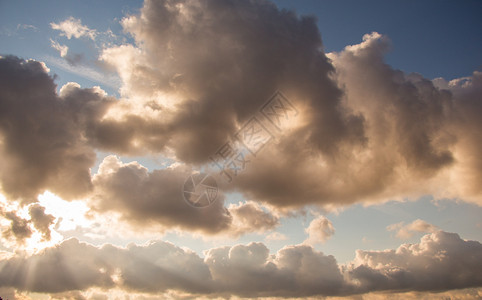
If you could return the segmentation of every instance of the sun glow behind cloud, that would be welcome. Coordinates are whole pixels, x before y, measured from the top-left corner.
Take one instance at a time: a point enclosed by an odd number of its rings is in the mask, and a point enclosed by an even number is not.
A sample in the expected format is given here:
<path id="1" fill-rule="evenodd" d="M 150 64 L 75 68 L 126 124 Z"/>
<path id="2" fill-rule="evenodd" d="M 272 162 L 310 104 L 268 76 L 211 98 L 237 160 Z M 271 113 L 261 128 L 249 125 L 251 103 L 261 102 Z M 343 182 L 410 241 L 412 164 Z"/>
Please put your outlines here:
<path id="1" fill-rule="evenodd" d="M 0 199 L 1 249 L 11 254 L 0 254 L 0 295 L 3 288 L 19 291 L 51 293 L 51 299 L 113 297 L 109 292 L 135 297 L 273 297 L 342 296 L 380 292 L 448 290 L 481 286 L 480 263 L 480 210 L 481 196 L 480 122 L 482 74 L 476 71 L 470 76 L 449 81 L 402 72 L 386 63 L 385 56 L 391 44 L 388 35 L 366 31 L 362 41 L 325 55 L 317 20 L 282 9 L 267 1 L 238 2 L 146 0 L 141 10 L 115 17 L 124 29 L 115 32 L 82 15 L 44 20 L 50 35 L 43 37 L 50 52 L 38 53 L 46 63 L 9 56 L 0 57 L 0 181 L 2 192 Z M 186 181 L 200 169 L 213 174 L 218 185 L 207 186 L 217 197 L 209 207 L 193 208 L 185 198 Z M 452 216 L 437 206 L 424 207 L 419 198 L 428 194 L 435 202 L 444 197 L 455 198 L 467 218 Z M 53 73 L 60 70 L 92 80 L 96 85 L 89 89 L 80 78 L 59 80 Z M 232 179 L 227 181 L 217 162 L 231 168 Z M 401 203 L 397 211 L 384 211 L 395 198 Z M 103 90 L 109 86 L 116 89 L 113 97 Z M 279 95 L 287 98 L 272 107 Z M 194 191 L 205 191 L 193 182 Z M 427 218 L 427 210 L 438 216 Z M 169 161 L 159 165 L 152 160 Z"/>

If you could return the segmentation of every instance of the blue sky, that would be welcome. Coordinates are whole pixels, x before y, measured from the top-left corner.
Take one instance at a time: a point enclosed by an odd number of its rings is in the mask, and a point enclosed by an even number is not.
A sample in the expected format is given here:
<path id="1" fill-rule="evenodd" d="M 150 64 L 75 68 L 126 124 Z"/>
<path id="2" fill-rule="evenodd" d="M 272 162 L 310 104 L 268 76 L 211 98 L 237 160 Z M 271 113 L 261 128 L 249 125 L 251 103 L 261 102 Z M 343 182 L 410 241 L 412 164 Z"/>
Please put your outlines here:
<path id="1" fill-rule="evenodd" d="M 479 120 L 482 62 L 482 1 L 297 1 L 273 0 L 274 13 L 258 1 L 225 5 L 215 0 L 211 6 L 154 4 L 149 1 L 0 1 L 0 53 L 46 63 L 51 81 L 57 85 L 52 106 L 59 101 L 59 110 L 88 105 L 68 125 L 71 111 L 42 117 L 43 112 L 10 104 L 10 99 L 32 101 L 12 84 L 4 87 L 2 108 L 0 134 L 1 171 L 19 175 L 19 191 L 5 175 L 0 178 L 1 207 L 0 274 L 21 248 L 25 259 L 65 250 L 71 238 L 91 245 L 101 261 L 111 249 L 115 249 L 148 249 L 158 240 L 173 243 L 186 258 L 191 249 L 213 276 L 212 291 L 201 291 L 183 281 L 158 290 L 149 283 L 129 283 L 129 273 L 138 270 L 121 265 L 99 268 L 113 283 L 79 283 L 79 288 L 13 282 L 0 286 L 0 296 L 63 299 L 59 291 L 89 297 L 102 294 L 112 300 L 121 293 L 138 300 L 143 297 L 218 296 L 347 296 L 382 291 L 387 294 L 417 290 L 433 298 L 432 290 L 450 293 L 459 288 L 474 289 L 466 293 L 480 293 L 481 281 L 424 287 L 403 286 L 354 288 L 360 264 L 389 277 L 384 261 L 375 266 L 361 256 L 354 258 L 358 250 L 367 250 L 367 256 L 408 243 L 415 245 L 430 243 L 425 250 L 443 248 L 455 232 L 461 247 L 473 240 L 474 256 L 481 255 L 482 223 L 480 176 Z M 252 160 L 249 169 L 230 185 L 218 183 L 226 198 L 194 212 L 174 201 L 170 193 L 189 170 L 207 164 L 210 149 L 204 139 L 219 145 L 236 132 L 264 103 L 259 99 L 273 94 L 276 85 L 295 105 L 300 112 L 283 135 Z M 344 276 L 354 281 L 341 283 L 338 292 L 306 285 L 307 293 L 278 289 L 249 293 L 242 277 L 237 288 L 215 277 L 225 272 L 209 259 L 222 249 L 248 245 L 264 245 L 272 256 L 262 267 L 274 264 L 281 269 L 282 251 L 315 251 L 323 263 L 332 254 Z M 10 70 L 1 77 L 21 81 L 27 91 L 37 85 Z M 320 31 L 324 53 L 312 53 L 317 44 L 311 28 Z M 32 154 L 16 140 L 38 142 L 38 153 Z M 260 248 L 252 249 L 239 259 L 249 266 Z M 90 187 L 80 194 L 73 186 L 84 184 Z M 212 17 L 194 23 L 196 13 Z M 315 23 L 303 22 L 301 16 L 315 16 Z M 246 22 L 237 16 L 252 16 L 253 23 Z M 61 162 L 49 165 L 51 154 Z M 270 53 L 275 44 L 287 47 Z M 25 61 L 16 67 L 29 72 Z M 161 274 L 158 281 L 174 282 Z M 33 179 L 37 171 L 46 180 Z M 13 62 L 2 57 L 7 69 Z M 295 18 L 282 14 L 294 10 Z M 33 168 L 21 167 L 35 160 Z M 223 20 L 223 13 L 236 21 Z M 307 272 L 312 277 L 326 275 Z"/>

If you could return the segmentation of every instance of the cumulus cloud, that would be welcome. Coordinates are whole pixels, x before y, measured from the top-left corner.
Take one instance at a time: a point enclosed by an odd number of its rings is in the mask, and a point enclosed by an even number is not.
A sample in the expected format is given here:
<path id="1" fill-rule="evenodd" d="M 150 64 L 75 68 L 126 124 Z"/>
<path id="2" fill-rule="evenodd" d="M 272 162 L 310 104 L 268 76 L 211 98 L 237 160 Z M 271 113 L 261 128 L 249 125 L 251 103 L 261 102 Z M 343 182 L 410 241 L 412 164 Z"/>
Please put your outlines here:
<path id="1" fill-rule="evenodd" d="M 94 40 L 97 34 L 96 30 L 89 29 L 88 27 L 82 24 L 80 19 L 77 19 L 71 16 L 67 19 L 59 23 L 49 23 L 52 29 L 61 31 L 60 35 L 67 37 L 68 39 L 75 38 L 79 38 L 84 36 Z"/>
<path id="2" fill-rule="evenodd" d="M 288 127 L 251 160 L 247 168 L 231 184 L 223 185 L 224 190 L 241 192 L 244 197 L 280 208 L 302 207 L 307 204 L 342 205 L 363 201 L 373 202 L 402 197 L 416 197 L 428 193 L 440 197 L 457 197 L 480 204 L 480 116 L 481 72 L 475 72 L 472 77 L 450 82 L 428 80 L 417 74 L 406 74 L 392 68 L 382 60 L 389 46 L 388 38 L 377 33 L 367 34 L 360 44 L 349 46 L 339 53 L 324 54 L 319 32 L 314 18 L 297 16 L 294 12 L 281 10 L 269 2 L 167 1 L 146 1 L 140 13 L 126 17 L 122 23 L 126 31 L 132 35 L 137 43 L 107 48 L 102 52 L 102 59 L 116 68 L 122 80 L 122 100 L 115 101 L 98 88 L 82 89 L 77 84 L 69 83 L 57 95 L 55 83 L 40 63 L 11 57 L 0 58 L 0 152 L 2 159 L 0 181 L 7 198 L 25 203 L 34 202 L 38 194 L 49 190 L 67 199 L 94 193 L 93 207 L 100 211 L 116 211 L 131 223 L 147 226 L 153 222 L 164 226 L 211 232 L 225 232 L 235 224 L 235 217 L 257 224 L 243 212 L 249 211 L 263 217 L 262 230 L 273 228 L 277 219 L 249 203 L 240 208 L 225 209 L 221 198 L 208 212 L 188 212 L 175 188 L 180 187 L 191 166 L 210 162 L 210 157 L 228 141 L 234 139 L 241 126 L 253 116 L 259 116 L 262 105 L 277 90 L 282 90 L 298 112 Z M 110 158 L 93 180 L 88 169 L 94 165 L 96 149 L 122 155 L 162 154 L 173 157 L 187 166 L 149 172 L 138 164 L 125 165 Z M 93 32 L 74 18 L 53 25 L 69 37 L 93 36 Z"/>
<path id="3" fill-rule="evenodd" d="M 144 225 L 161 224 L 168 227 L 178 227 L 195 231 L 197 230 L 212 233 L 226 230 L 231 223 L 232 217 L 224 206 L 224 197 L 220 194 L 215 202 L 208 207 L 201 209 L 192 207 L 183 199 L 182 192 L 184 182 L 191 174 L 192 170 L 182 165 L 176 165 L 172 167 L 149 172 L 146 168 L 135 162 L 124 164 L 114 156 L 107 156 L 99 167 L 99 172 L 94 176 L 93 181 L 95 188 L 92 205 L 96 211 L 116 211 L 121 213 L 123 218 L 135 224 Z"/>
<path id="4" fill-rule="evenodd" d="M 2 174 L 18 174 L 15 179 L 2 175 L 2 188 L 13 198 L 33 198 L 39 192 L 49 188 L 67 198 L 92 189 L 92 184 L 88 168 L 93 165 L 95 149 L 123 155 L 163 154 L 188 164 L 209 163 L 212 155 L 226 142 L 235 138 L 237 130 L 259 111 L 265 101 L 277 90 L 282 90 L 298 112 L 291 125 L 259 153 L 233 183 L 223 188 L 243 193 L 245 197 L 280 207 L 300 207 L 307 204 L 344 205 L 361 201 L 378 201 L 433 193 L 437 197 L 457 197 L 480 203 L 479 149 L 480 73 L 457 83 L 432 82 L 416 74 L 407 74 L 393 69 L 382 60 L 389 46 L 388 38 L 377 33 L 368 34 L 360 44 L 349 46 L 339 53 L 324 54 L 316 21 L 310 17 L 299 17 L 293 12 L 281 10 L 269 2 L 167 1 L 146 1 L 140 13 L 126 17 L 122 23 L 126 31 L 134 36 L 136 44 L 106 48 L 100 57 L 115 68 L 122 79 L 122 100 L 115 103 L 94 89 L 66 88 L 71 94 L 56 95 L 53 80 L 33 62 L 23 62 L 9 58 L 2 60 L 3 73 L 8 82 L 4 89 L 15 93 L 15 102 L 2 95 L 2 121 L 11 117 L 13 108 L 20 117 L 2 123 L 2 130 L 2 154 L 9 159 L 2 167 Z M 28 91 L 35 87 L 48 95 L 34 100 L 42 109 L 33 109 Z M 70 36 L 84 35 L 91 31 L 84 29 L 70 30 Z M 56 107 L 53 117 L 45 118 L 48 105 Z M 33 150 L 43 158 L 30 161 Z M 21 88 L 19 82 L 30 82 L 29 89 Z M 79 20 L 67 19 L 71 23 L 83 28 Z M 21 117 L 27 115 L 34 124 L 25 123 Z M 15 67 L 23 72 L 11 72 Z"/>
<path id="5" fill-rule="evenodd" d="M 480 272 L 482 255 L 482 246 L 479 242 L 462 240 L 457 234 L 439 231 L 423 236 L 419 244 L 403 244 L 397 250 L 374 251 L 357 251 L 354 264 L 347 269 L 350 277 L 358 282 L 361 290 L 369 291 L 378 290 L 399 290 L 438 291 L 480 286 L 482 282 L 482 273 Z"/>
<path id="6" fill-rule="evenodd" d="M 246 197 L 281 207 L 303 206 L 310 203 L 343 205 L 359 201 L 383 201 L 389 199 L 433 194 L 437 197 L 461 197 L 477 203 L 481 198 L 477 182 L 479 156 L 475 155 L 477 147 L 477 120 L 469 114 L 480 111 L 479 73 L 464 81 L 464 85 L 452 84 L 447 90 L 417 74 L 406 74 L 392 68 L 383 61 L 390 44 L 388 37 L 376 33 L 366 34 L 360 44 L 348 46 L 341 52 L 325 55 L 315 20 L 309 17 L 299 17 L 295 13 L 277 9 L 272 3 L 264 2 L 176 1 L 146 1 L 140 13 L 126 17 L 122 22 L 125 30 L 135 38 L 137 44 L 106 48 L 100 58 L 116 68 L 123 82 L 122 95 L 132 100 L 147 117 L 140 118 L 129 112 L 122 117 L 108 119 L 98 133 L 98 146 L 123 153 L 135 153 L 141 150 L 169 153 L 187 163 L 205 163 L 224 143 L 235 138 L 238 128 L 255 115 L 274 91 L 282 90 L 300 113 L 278 140 L 263 149 L 235 181 L 225 188 L 243 192 Z M 107 135 L 116 136 L 116 142 L 108 142 Z M 456 178 L 466 178 L 463 183 Z"/>
<path id="7" fill-rule="evenodd" d="M 241 203 L 224 208 L 224 198 L 223 194 L 218 194 L 217 199 L 209 206 L 201 209 L 192 207 L 184 200 L 182 191 L 184 183 L 193 171 L 186 166 L 178 165 L 150 172 L 143 166 L 135 162 L 124 164 L 116 156 L 107 156 L 99 167 L 99 172 L 93 177 L 94 191 L 92 205 L 93 209 L 99 212 L 112 211 L 119 212 L 125 220 L 137 226 L 158 225 L 165 228 L 178 228 L 202 232 L 210 234 L 219 233 L 236 236 L 249 232 L 261 232 L 272 229 L 278 225 L 278 218 L 269 210 L 254 202 Z"/>
<path id="8" fill-rule="evenodd" d="M 257 232 L 261 233 L 273 229 L 279 225 L 279 220 L 277 216 L 273 215 L 271 211 L 265 209 L 259 204 L 253 201 L 249 201 L 245 203 L 231 204 L 228 208 L 229 212 L 233 218 L 232 230 L 234 230 L 233 234 L 241 234 L 249 232 Z"/>
<path id="9" fill-rule="evenodd" d="M 482 246 L 479 242 L 462 240 L 457 234 L 440 231 L 422 237 L 419 244 L 404 244 L 395 250 L 373 251 L 358 250 L 354 262 L 344 266 L 338 265 L 334 257 L 317 251 L 308 245 L 286 246 L 273 255 L 263 243 L 214 248 L 205 252 L 204 259 L 188 249 L 182 249 L 168 242 L 153 241 L 145 245 L 129 245 L 126 249 L 107 244 L 98 248 L 72 239 L 33 255 L 18 254 L 0 261 L 0 288 L 12 288 L 32 292 L 65 293 L 97 287 L 107 290 L 118 289 L 133 292 L 156 294 L 171 290 L 198 296 L 216 297 L 228 294 L 244 297 L 273 297 L 342 296 L 381 291 L 442 291 L 480 286 L 482 282 L 481 264 Z"/>
<path id="10" fill-rule="evenodd" d="M 335 231 L 331 221 L 327 219 L 327 218 L 323 216 L 319 216 L 311 221 L 309 225 L 304 231 L 308 234 L 308 238 L 304 241 L 310 244 L 323 243 L 334 235 Z"/>
<path id="11" fill-rule="evenodd" d="M 92 188 L 89 168 L 94 165 L 96 156 L 87 139 L 88 132 L 103 115 L 113 100 L 105 96 L 104 92 L 98 88 L 81 89 L 79 85 L 71 83 L 62 88 L 61 94 L 57 96 L 55 83 L 41 63 L 34 61 L 25 61 L 12 56 L 0 58 L 0 151 L 2 159 L 0 180 L 3 192 L 12 200 L 19 199 L 24 203 L 36 201 L 36 196 L 47 189 L 68 199 L 85 194 Z"/>
<path id="12" fill-rule="evenodd" d="M 217 149 L 233 136 L 240 124 L 248 120 L 276 90 L 281 89 L 298 102 L 298 107 L 313 106 L 312 110 L 303 114 L 309 125 L 303 131 L 310 145 L 327 153 L 331 153 L 342 139 L 359 133 L 361 120 L 343 112 L 339 105 L 341 92 L 327 76 L 333 69 L 321 51 L 322 45 L 315 19 L 310 17 L 298 17 L 294 12 L 278 10 L 274 4 L 268 2 L 214 1 L 193 2 L 189 1 L 146 1 L 140 15 L 129 16 L 123 20 L 124 29 L 133 35 L 138 46 L 127 45 L 106 49 L 101 58 L 116 67 L 123 81 L 122 93 L 129 98 L 154 101 L 168 113 L 161 114 L 167 123 L 166 140 L 179 159 L 188 162 L 206 162 Z"/>
<path id="13" fill-rule="evenodd" d="M 396 231 L 396 236 L 401 239 L 408 239 L 412 237 L 414 232 L 418 232 L 429 233 L 434 232 L 438 230 L 436 226 L 432 225 L 421 219 L 417 219 L 411 223 L 405 225 L 404 222 L 397 223 L 387 226 L 387 230 L 392 231 Z"/>

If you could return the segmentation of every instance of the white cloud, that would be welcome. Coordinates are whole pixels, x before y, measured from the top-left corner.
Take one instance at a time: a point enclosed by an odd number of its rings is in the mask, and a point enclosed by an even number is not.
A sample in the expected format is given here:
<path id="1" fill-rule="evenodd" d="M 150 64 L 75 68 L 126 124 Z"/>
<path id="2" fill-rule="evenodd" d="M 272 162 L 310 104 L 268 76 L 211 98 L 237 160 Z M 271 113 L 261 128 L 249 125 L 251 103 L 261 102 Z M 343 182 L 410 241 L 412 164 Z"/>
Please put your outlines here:
<path id="1" fill-rule="evenodd" d="M 265 238 L 265 241 L 269 242 L 272 241 L 280 241 L 287 240 L 288 238 L 285 234 L 278 232 L 271 232 L 273 233 L 269 233 Z"/>
<path id="2" fill-rule="evenodd" d="M 65 45 L 60 45 L 58 42 L 51 39 L 51 44 L 52 48 L 53 48 L 59 51 L 61 57 L 66 57 L 68 53 L 69 47 Z"/>
<path id="3" fill-rule="evenodd" d="M 387 230 L 392 231 L 396 231 L 396 236 L 401 239 L 408 239 L 413 236 L 414 232 L 427 233 L 431 233 L 436 231 L 439 229 L 435 226 L 421 219 L 417 219 L 411 223 L 405 225 L 404 222 L 394 224 L 387 226 Z"/>
<path id="4" fill-rule="evenodd" d="M 69 39 L 73 38 L 71 37 L 79 38 L 84 36 L 94 40 L 97 34 L 96 30 L 89 29 L 88 27 L 82 24 L 80 19 L 77 19 L 71 16 L 67 19 L 59 23 L 50 23 L 52 29 L 61 31 L 60 35 L 65 36 Z"/>
<path id="5" fill-rule="evenodd" d="M 323 243 L 334 235 L 335 231 L 331 221 L 327 219 L 327 218 L 323 216 L 319 216 L 311 221 L 309 225 L 304 231 L 308 234 L 308 238 L 304 242 L 311 244 Z"/>

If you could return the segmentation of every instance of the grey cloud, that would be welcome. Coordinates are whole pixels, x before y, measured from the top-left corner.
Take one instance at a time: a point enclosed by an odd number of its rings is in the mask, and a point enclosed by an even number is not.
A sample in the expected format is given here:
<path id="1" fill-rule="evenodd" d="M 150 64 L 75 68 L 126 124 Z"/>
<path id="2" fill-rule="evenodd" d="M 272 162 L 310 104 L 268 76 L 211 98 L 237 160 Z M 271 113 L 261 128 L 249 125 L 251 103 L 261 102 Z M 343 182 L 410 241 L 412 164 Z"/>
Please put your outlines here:
<path id="1" fill-rule="evenodd" d="M 238 1 L 146 1 L 140 15 L 128 16 L 123 22 L 125 29 L 134 35 L 139 48 L 128 46 L 106 49 L 102 56 L 104 60 L 116 66 L 124 82 L 123 91 L 127 96 L 157 100 L 159 92 L 175 99 L 173 113 L 166 122 L 167 145 L 174 150 L 179 159 L 189 162 L 205 162 L 236 130 L 237 123 L 245 122 L 277 89 L 281 89 L 305 106 L 312 106 L 306 113 L 307 126 L 302 129 L 309 145 L 325 153 L 332 153 L 343 140 L 363 139 L 362 120 L 344 110 L 340 105 L 342 93 L 328 76 L 333 70 L 322 51 L 322 45 L 315 18 L 309 17 L 298 17 L 293 11 L 279 10 L 270 2 L 254 1 L 250 2 Z M 121 65 L 120 60 L 129 62 Z M 166 104 L 159 100 L 161 106 Z"/>
<path id="2" fill-rule="evenodd" d="M 210 233 L 219 232 L 228 228 L 232 218 L 224 206 L 224 199 L 222 195 L 209 207 L 201 209 L 192 207 L 183 199 L 182 192 L 183 184 L 192 172 L 189 168 L 180 166 L 150 172 L 144 167 L 136 163 L 123 164 L 115 156 L 109 156 L 104 160 L 99 169 L 99 173 L 94 176 L 93 183 L 95 187 L 93 207 L 98 211 L 104 211 L 111 210 L 121 212 L 123 217 L 132 223 L 141 225 L 158 224 L 170 227 L 179 227 L 195 231 L 199 230 Z"/>
<path id="3" fill-rule="evenodd" d="M 29 207 L 29 212 L 31 219 L 31 221 L 37 230 L 42 233 L 42 237 L 46 240 L 50 240 L 51 235 L 50 226 L 55 222 L 55 217 L 49 214 L 45 214 L 45 208 L 38 204 L 34 204 Z"/>
<path id="4" fill-rule="evenodd" d="M 228 210 L 231 215 L 233 219 L 230 231 L 231 234 L 241 234 L 251 232 L 264 232 L 273 229 L 279 225 L 279 218 L 271 213 L 269 210 L 265 211 L 260 205 L 253 201 L 249 201 L 245 203 L 240 203 L 236 205 L 229 205 Z"/>
<path id="5" fill-rule="evenodd" d="M 366 251 L 358 250 L 355 260 L 355 264 L 349 268 L 348 273 L 352 279 L 359 280 L 361 291 L 388 290 L 399 290 L 438 291 L 480 286 L 482 282 L 481 264 L 482 254 L 482 246 L 479 242 L 462 240 L 457 234 L 440 231 L 424 236 L 419 244 L 404 244 L 395 250 L 375 251 Z"/>
<path id="6" fill-rule="evenodd" d="M 34 292 L 53 293 L 74 290 L 86 289 L 91 286 L 111 287 L 113 284 L 112 280 L 107 273 L 103 272 L 102 268 L 106 268 L 109 266 L 104 259 L 98 255 L 98 249 L 92 246 L 73 240 L 67 240 L 56 247 L 44 249 L 41 253 L 28 257 L 19 256 L 8 260 L 4 260 L 0 262 L 0 280 L 2 287 L 13 287 L 19 290 L 26 290 Z"/>
<path id="7" fill-rule="evenodd" d="M 268 202 L 277 206 L 297 207 L 310 203 L 344 205 L 361 201 L 377 202 L 397 198 L 417 198 L 425 194 L 432 194 L 436 197 L 456 197 L 480 203 L 479 142 L 479 120 L 475 116 L 480 114 L 480 72 L 458 84 L 454 82 L 445 89 L 440 89 L 432 82 L 417 74 L 406 74 L 392 68 L 382 60 L 390 41 L 376 32 L 365 36 L 362 43 L 348 47 L 339 53 L 328 54 L 335 70 L 331 75 L 343 91 L 341 110 L 346 110 L 362 118 L 363 138 L 357 143 L 346 141 L 338 144 L 332 156 L 314 150 L 310 145 L 311 136 L 299 127 L 283 136 L 279 142 L 269 145 L 235 181 L 234 186 L 249 198 Z M 310 106 L 315 112 L 317 107 Z"/>
<path id="8" fill-rule="evenodd" d="M 18 243 L 23 244 L 27 238 L 29 238 L 33 233 L 29 225 L 29 220 L 24 219 L 19 216 L 13 211 L 9 211 L 5 212 L 1 207 L 0 209 L 0 213 L 3 217 L 11 222 L 10 227 L 2 233 L 4 237 L 8 237 L 12 236 L 16 239 Z"/>
<path id="9" fill-rule="evenodd" d="M 311 244 L 322 243 L 329 239 L 335 232 L 332 222 L 324 216 L 319 216 L 311 221 L 309 225 L 305 230 L 308 235 L 306 242 Z"/>
<path id="10" fill-rule="evenodd" d="M 65 298 L 72 292 L 98 287 L 108 291 L 113 288 L 150 294 L 158 294 L 169 290 L 183 292 L 192 296 L 217 297 L 225 295 L 236 295 L 242 297 L 297 297 L 320 296 L 344 296 L 376 292 L 395 293 L 414 291 L 443 291 L 482 286 L 481 262 L 482 246 L 479 242 L 462 240 L 457 234 L 439 231 L 423 237 L 419 244 L 404 244 L 395 250 L 373 251 L 358 250 L 355 260 L 346 266 L 339 266 L 334 257 L 317 251 L 307 245 L 286 246 L 273 255 L 263 243 L 256 243 L 215 248 L 206 251 L 204 260 L 193 252 L 163 241 L 154 241 L 142 246 L 130 245 L 125 249 L 108 244 L 101 247 L 96 247 L 71 239 L 39 253 L 28 256 L 17 254 L 11 258 L 0 261 L 0 288 L 11 288 L 31 292 L 64 293 Z"/>
<path id="11" fill-rule="evenodd" d="M 120 212 L 123 218 L 132 224 L 140 226 L 157 225 L 167 228 L 180 228 L 192 231 L 199 231 L 210 234 L 219 233 L 236 236 L 249 232 L 260 232 L 272 229 L 278 225 L 278 218 L 268 210 L 253 202 L 242 203 L 224 208 L 224 195 L 219 193 L 214 203 L 204 208 L 193 208 L 183 198 L 182 192 L 184 183 L 192 173 L 191 169 L 186 166 L 174 166 L 150 172 L 144 167 L 137 163 L 122 164 L 115 156 L 107 156 L 99 167 L 99 172 L 93 177 L 94 191 L 92 206 L 96 211 L 113 211 Z"/>
<path id="12" fill-rule="evenodd" d="M 169 289 L 179 289 L 192 292 L 205 291 L 206 287 L 195 282 L 209 283 L 210 274 L 208 268 L 198 256 L 192 252 L 186 251 L 166 242 L 154 242 L 144 247 L 136 246 L 130 246 L 126 249 L 117 248 L 111 245 L 106 245 L 101 248 L 97 248 L 74 239 L 70 239 L 57 246 L 45 249 L 40 253 L 27 257 L 17 257 L 6 260 L 0 261 L 0 287 L 13 287 L 19 290 L 47 293 L 61 293 L 79 290 L 85 290 L 91 287 L 100 287 L 106 289 L 116 287 L 145 292 L 157 292 Z"/>
<path id="13" fill-rule="evenodd" d="M 454 129 L 458 141 L 456 151 L 456 160 L 461 163 L 454 171 L 457 180 L 456 184 L 461 187 L 459 193 L 466 195 L 467 199 L 480 204 L 480 198 L 482 194 L 481 180 L 482 176 L 482 158 L 480 150 L 482 147 L 482 140 L 481 131 L 482 121 L 480 117 L 482 113 L 482 103 L 481 99 L 482 91 L 482 72 L 476 71 L 470 77 L 451 81 L 449 87 L 449 91 L 452 92 L 456 100 L 454 104 L 457 114 L 456 120 L 454 122 Z"/>
<path id="14" fill-rule="evenodd" d="M 85 194 L 91 189 L 90 167 L 95 163 L 95 151 L 87 144 L 85 130 L 101 117 L 113 100 L 108 98 L 98 89 L 80 89 L 78 85 L 71 83 L 64 87 L 61 95 L 57 95 L 53 79 L 49 76 L 41 63 L 34 61 L 25 61 L 12 56 L 0 58 L 0 136 L 1 140 L 0 149 L 2 159 L 0 180 L 3 192 L 13 200 L 18 198 L 24 202 L 34 202 L 37 195 L 47 189 L 58 194 L 67 199 Z"/>

